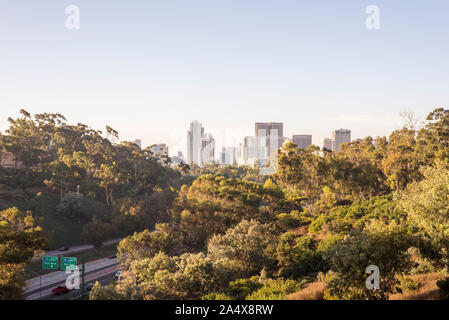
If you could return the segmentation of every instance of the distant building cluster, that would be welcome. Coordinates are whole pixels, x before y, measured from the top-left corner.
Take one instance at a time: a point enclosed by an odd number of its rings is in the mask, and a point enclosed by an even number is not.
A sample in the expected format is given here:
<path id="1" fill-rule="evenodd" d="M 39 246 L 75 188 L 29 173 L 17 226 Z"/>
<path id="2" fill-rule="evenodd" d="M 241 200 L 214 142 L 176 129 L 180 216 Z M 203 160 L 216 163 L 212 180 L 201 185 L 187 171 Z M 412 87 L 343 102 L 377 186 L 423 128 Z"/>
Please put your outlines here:
<path id="1" fill-rule="evenodd" d="M 261 170 L 270 173 L 274 168 L 277 163 L 277 153 L 284 143 L 289 142 L 296 144 L 299 149 L 306 150 L 312 145 L 312 135 L 308 134 L 302 134 L 294 135 L 290 138 L 284 137 L 284 132 L 283 123 L 279 122 L 256 122 L 255 127 L 254 136 L 245 136 L 242 143 L 232 146 L 223 146 L 217 158 L 215 158 L 215 141 L 211 134 L 205 134 L 203 125 L 197 120 L 190 122 L 190 129 L 187 133 L 187 163 L 200 166 L 210 163 L 218 163 L 224 165 L 247 165 L 259 168 Z M 339 151 L 342 143 L 351 142 L 351 131 L 347 129 L 339 129 L 332 132 L 332 138 L 324 138 L 322 146 L 323 150 L 334 151 Z"/>
<path id="2" fill-rule="evenodd" d="M 209 163 L 214 162 L 215 158 L 215 140 L 211 134 L 205 134 L 203 125 L 198 121 L 195 120 L 190 123 L 190 129 L 187 133 L 187 160 L 188 164 L 192 164 L 200 166 Z"/>
<path id="3" fill-rule="evenodd" d="M 246 165 L 258 168 L 262 174 L 270 174 L 276 171 L 278 150 L 287 142 L 293 142 L 299 149 L 306 150 L 312 145 L 312 135 L 308 134 L 297 134 L 290 137 L 284 137 L 284 127 L 282 122 L 256 122 L 254 129 L 254 136 L 247 136 L 243 137 L 243 141 L 233 146 L 222 146 L 221 151 L 217 155 L 215 151 L 216 145 L 213 135 L 205 132 L 203 124 L 196 120 L 190 122 L 190 127 L 187 133 L 187 154 L 185 155 L 179 150 L 176 156 L 169 157 L 168 146 L 165 144 L 158 144 L 152 145 L 149 149 L 162 165 L 170 164 L 175 166 L 184 163 L 191 165 L 203 166 L 211 163 L 226 165 Z M 325 138 L 320 141 L 322 142 L 321 149 L 326 151 L 335 152 L 340 151 L 341 144 L 351 142 L 351 130 L 347 129 L 338 129 L 333 131 L 331 138 Z M 138 139 L 133 142 L 141 148 L 141 140 Z"/>
<path id="4" fill-rule="evenodd" d="M 347 143 L 352 141 L 351 138 L 351 130 L 347 129 L 337 129 L 339 130 L 334 130 L 332 133 L 332 138 L 324 138 L 322 148 L 327 150 L 328 151 L 333 151 L 335 152 L 340 151 L 340 145 L 343 143 Z"/>

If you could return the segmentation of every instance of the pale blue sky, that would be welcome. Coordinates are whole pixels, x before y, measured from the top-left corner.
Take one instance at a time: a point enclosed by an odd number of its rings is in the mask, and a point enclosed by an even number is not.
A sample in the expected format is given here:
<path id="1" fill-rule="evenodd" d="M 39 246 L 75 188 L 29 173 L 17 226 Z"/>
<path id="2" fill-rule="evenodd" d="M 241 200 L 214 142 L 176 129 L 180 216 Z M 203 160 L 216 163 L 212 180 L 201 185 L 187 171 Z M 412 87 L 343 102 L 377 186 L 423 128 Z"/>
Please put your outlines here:
<path id="1" fill-rule="evenodd" d="M 223 142 L 228 145 L 238 141 L 231 137 L 254 134 L 254 121 L 283 121 L 286 137 L 295 134 L 311 134 L 316 145 L 335 128 L 351 128 L 355 137 L 385 135 L 402 124 L 398 113 L 405 109 L 413 110 L 422 118 L 435 107 L 449 107 L 449 0 L 370 0 L 366 1 L 346 0 L 161 0 L 157 1 L 119 0 L 0 0 L 0 130 L 6 129 L 8 116 L 16 116 L 21 107 L 31 112 L 60 112 L 72 122 L 82 122 L 101 130 L 107 124 L 118 130 L 122 139 L 142 139 L 144 145 L 162 142 L 169 143 L 171 154 L 185 149 L 185 133 L 191 120 L 197 119 L 216 137 L 219 148 Z M 78 5 L 81 12 L 81 29 L 73 32 L 65 28 L 65 7 L 72 4 Z M 376 31 L 365 29 L 366 10 L 367 5 L 379 5 L 382 29 Z"/>

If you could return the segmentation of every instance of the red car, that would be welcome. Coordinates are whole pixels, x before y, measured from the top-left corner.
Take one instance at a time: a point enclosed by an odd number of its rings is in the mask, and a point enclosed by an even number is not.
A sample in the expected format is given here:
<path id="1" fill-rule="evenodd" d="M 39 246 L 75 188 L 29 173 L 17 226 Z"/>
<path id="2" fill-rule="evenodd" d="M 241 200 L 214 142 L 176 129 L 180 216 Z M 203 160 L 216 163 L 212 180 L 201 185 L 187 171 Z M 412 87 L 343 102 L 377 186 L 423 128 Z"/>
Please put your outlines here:
<path id="1" fill-rule="evenodd" d="M 52 290 L 53 294 L 55 295 L 64 294 L 70 291 L 69 290 L 66 286 L 67 285 L 61 285 L 63 286 L 59 286 Z"/>

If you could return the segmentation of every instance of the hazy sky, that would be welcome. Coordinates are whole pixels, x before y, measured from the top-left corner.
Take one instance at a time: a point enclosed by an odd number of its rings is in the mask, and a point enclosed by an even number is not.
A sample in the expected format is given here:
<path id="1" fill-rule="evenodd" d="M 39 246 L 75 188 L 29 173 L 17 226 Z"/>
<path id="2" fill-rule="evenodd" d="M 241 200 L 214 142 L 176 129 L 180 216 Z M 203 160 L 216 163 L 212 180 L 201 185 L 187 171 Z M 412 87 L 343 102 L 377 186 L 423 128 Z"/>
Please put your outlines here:
<path id="1" fill-rule="evenodd" d="M 335 128 L 351 128 L 354 138 L 387 134 L 401 125 L 400 110 L 411 109 L 422 118 L 435 107 L 449 107 L 449 1 L 445 0 L 353 0 L 161 0 L 157 1 L 119 0 L 0 0 L 0 130 L 6 129 L 8 116 L 17 116 L 21 107 L 32 113 L 57 112 L 64 114 L 72 123 L 82 122 L 100 130 L 107 124 L 119 131 L 122 140 L 142 139 L 144 146 L 156 143 L 169 143 L 171 155 L 185 149 L 186 131 L 191 120 L 199 120 L 216 138 L 218 147 L 238 142 L 235 137 L 254 134 L 254 121 L 284 121 L 284 135 L 311 134 L 316 145 Z M 65 25 L 67 5 L 80 6 L 81 30 L 68 30 Z M 380 30 L 368 30 L 365 26 L 367 5 L 377 5 L 380 9 Z"/>

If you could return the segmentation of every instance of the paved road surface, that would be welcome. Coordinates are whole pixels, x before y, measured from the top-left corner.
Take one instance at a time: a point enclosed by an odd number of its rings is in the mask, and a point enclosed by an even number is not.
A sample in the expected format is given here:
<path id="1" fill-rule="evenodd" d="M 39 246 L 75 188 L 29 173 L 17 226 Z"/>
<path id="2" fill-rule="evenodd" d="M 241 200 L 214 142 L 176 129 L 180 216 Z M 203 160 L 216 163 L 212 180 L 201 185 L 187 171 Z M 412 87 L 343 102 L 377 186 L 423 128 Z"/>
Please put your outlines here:
<path id="1" fill-rule="evenodd" d="M 38 299 L 40 295 L 39 291 L 42 286 L 42 295 L 50 293 L 51 295 L 51 290 L 58 286 L 58 285 L 65 284 L 68 274 L 64 271 L 56 271 L 41 276 L 30 279 L 26 281 L 25 294 L 28 299 Z M 106 258 L 90 262 L 85 264 L 85 282 L 91 281 L 97 277 L 102 276 L 113 271 L 117 271 L 119 267 L 117 259 L 110 259 Z M 81 269 L 81 264 L 77 266 Z"/>
<path id="2" fill-rule="evenodd" d="M 32 261 L 40 260 L 43 256 L 67 256 L 71 254 L 75 254 L 81 252 L 87 251 L 94 248 L 93 247 L 92 245 L 80 245 L 78 246 L 74 246 L 69 248 L 69 250 L 64 251 L 56 250 L 48 251 L 44 253 L 37 255 L 33 257 Z M 104 246 L 108 246 L 110 245 L 117 244 L 123 239 L 119 238 L 121 239 L 115 239 L 109 240 L 104 242 Z"/>
<path id="3" fill-rule="evenodd" d="M 81 290 L 73 290 L 68 293 L 61 295 L 55 295 L 51 294 L 51 292 L 47 295 L 45 296 L 43 295 L 41 300 L 71 300 L 77 298 L 81 296 Z M 100 284 L 104 286 L 116 281 L 115 274 L 116 270 L 115 270 L 111 273 L 104 275 L 98 276 L 94 279 L 87 281 L 86 282 L 86 287 L 89 282 L 91 282 L 95 283 L 96 281 L 100 282 Z M 86 290 L 85 295 L 87 296 L 90 292 Z M 37 298 L 34 299 L 39 299 L 39 295 L 37 293 Z"/>

